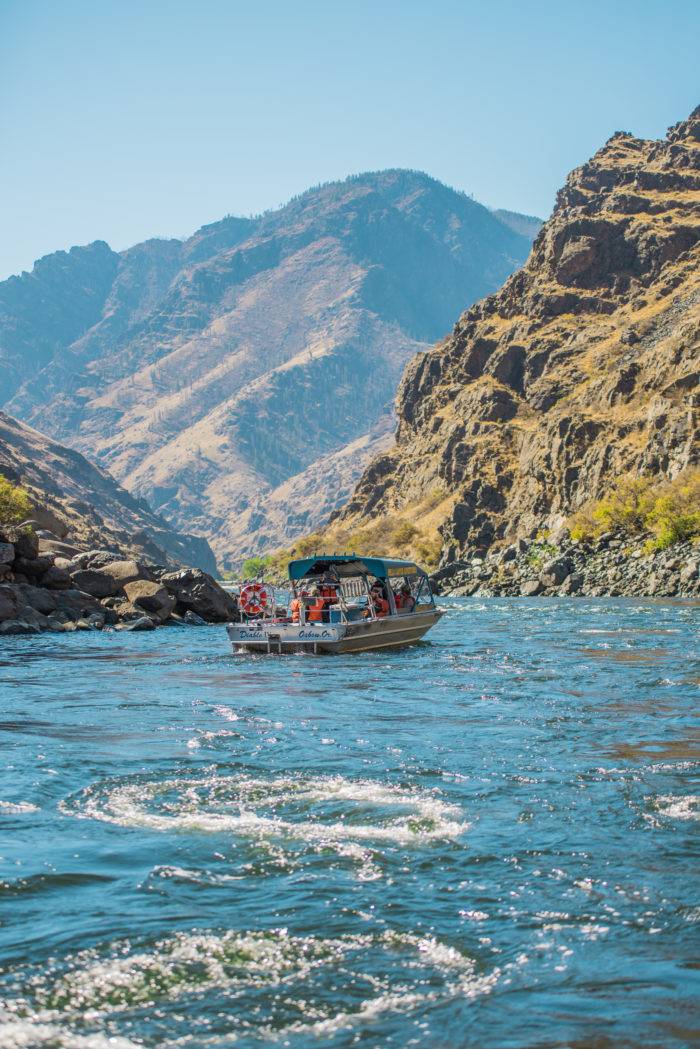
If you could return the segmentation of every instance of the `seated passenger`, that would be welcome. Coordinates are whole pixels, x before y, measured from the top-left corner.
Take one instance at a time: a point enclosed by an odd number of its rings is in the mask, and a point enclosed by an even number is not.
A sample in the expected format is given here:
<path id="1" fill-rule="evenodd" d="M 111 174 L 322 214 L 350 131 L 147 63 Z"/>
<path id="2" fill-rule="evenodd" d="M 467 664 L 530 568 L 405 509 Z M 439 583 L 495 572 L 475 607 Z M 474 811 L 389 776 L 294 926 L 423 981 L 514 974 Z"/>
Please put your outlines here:
<path id="1" fill-rule="evenodd" d="M 389 615 L 390 608 L 388 600 L 386 599 L 384 587 L 381 583 L 377 582 L 371 588 L 372 603 L 377 617 L 380 618 Z"/>
<path id="2" fill-rule="evenodd" d="M 395 594 L 395 604 L 398 612 L 412 612 L 415 607 L 415 600 L 412 595 L 408 584 L 403 584 Z"/>

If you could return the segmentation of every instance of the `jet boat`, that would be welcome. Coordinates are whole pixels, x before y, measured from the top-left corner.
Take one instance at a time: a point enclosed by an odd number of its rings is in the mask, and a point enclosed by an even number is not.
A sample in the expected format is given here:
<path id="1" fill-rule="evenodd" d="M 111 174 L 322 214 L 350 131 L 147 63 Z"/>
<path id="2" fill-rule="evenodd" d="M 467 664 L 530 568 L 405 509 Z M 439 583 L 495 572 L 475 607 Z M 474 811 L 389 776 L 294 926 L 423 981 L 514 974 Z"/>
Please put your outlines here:
<path id="1" fill-rule="evenodd" d="M 436 606 L 427 574 L 413 562 L 351 554 L 304 557 L 290 562 L 288 567 L 291 595 L 286 615 L 280 615 L 273 589 L 259 582 L 243 585 L 238 599 L 242 622 L 227 624 L 227 630 L 234 652 L 247 651 L 279 654 L 305 652 L 314 654 L 358 652 L 414 644 L 444 615 Z"/>

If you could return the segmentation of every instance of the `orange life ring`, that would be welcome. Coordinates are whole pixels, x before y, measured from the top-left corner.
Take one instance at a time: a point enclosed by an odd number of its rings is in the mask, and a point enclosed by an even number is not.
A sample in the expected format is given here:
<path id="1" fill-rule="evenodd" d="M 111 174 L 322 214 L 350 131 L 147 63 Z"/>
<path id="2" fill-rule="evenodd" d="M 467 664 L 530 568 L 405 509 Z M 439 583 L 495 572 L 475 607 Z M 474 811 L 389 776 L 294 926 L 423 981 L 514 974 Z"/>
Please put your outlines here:
<path id="1" fill-rule="evenodd" d="M 268 595 L 267 591 L 263 585 L 258 583 L 248 584 L 241 589 L 239 597 L 239 602 L 240 606 L 245 613 L 250 615 L 254 615 L 258 614 L 268 607 Z"/>

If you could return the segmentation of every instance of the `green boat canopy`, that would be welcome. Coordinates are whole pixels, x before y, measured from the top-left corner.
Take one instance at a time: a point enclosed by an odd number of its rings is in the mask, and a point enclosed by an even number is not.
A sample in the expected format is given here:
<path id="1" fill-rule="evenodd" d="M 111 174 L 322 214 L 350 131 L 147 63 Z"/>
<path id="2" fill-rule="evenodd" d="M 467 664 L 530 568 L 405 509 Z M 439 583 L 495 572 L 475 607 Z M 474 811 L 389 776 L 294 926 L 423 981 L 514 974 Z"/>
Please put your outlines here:
<path id="1" fill-rule="evenodd" d="M 426 574 L 414 563 L 409 561 L 361 556 L 353 554 L 339 555 L 320 555 L 291 561 L 288 566 L 289 578 L 293 581 L 308 577 L 320 576 L 332 570 L 339 578 L 361 575 L 369 575 L 380 578 L 418 574 Z"/>

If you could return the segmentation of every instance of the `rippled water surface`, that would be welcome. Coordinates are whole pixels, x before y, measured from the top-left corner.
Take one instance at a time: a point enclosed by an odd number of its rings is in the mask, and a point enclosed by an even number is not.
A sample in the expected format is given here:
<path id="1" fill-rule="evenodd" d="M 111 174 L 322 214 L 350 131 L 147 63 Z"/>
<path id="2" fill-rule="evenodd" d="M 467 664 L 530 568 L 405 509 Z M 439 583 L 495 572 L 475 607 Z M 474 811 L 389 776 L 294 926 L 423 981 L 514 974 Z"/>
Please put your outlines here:
<path id="1" fill-rule="evenodd" d="M 449 612 L 427 641 L 409 650 L 337 657 L 231 656 L 223 628 L 164 629 L 150 634 L 76 634 L 0 640 L 0 836 L 0 1046 L 6 1047 L 283 1046 L 588 1047 L 690 1045 L 698 1029 L 698 735 L 696 714 L 700 677 L 697 605 L 666 602 L 466 599 L 445 601 Z"/>

